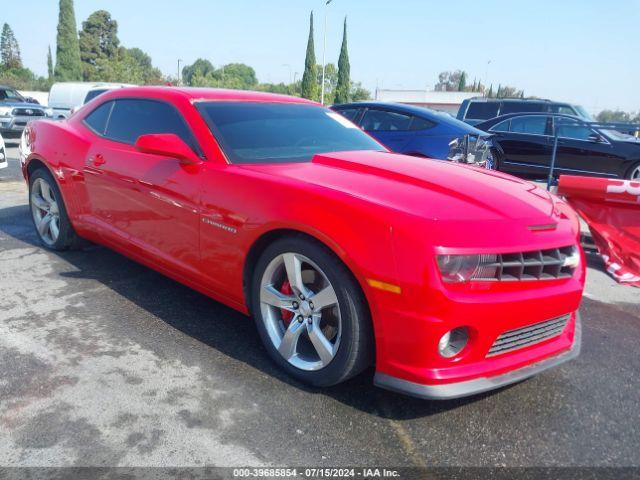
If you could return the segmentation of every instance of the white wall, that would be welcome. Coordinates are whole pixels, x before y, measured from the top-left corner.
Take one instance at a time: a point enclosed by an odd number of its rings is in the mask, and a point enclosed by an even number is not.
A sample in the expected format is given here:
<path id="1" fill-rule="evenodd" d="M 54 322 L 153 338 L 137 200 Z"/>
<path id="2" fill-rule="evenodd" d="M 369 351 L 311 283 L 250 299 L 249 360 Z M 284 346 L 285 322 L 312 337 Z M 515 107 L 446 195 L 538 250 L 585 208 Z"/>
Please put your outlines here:
<path id="1" fill-rule="evenodd" d="M 27 97 L 31 97 L 36 99 L 42 105 L 47 107 L 48 103 L 49 92 L 33 91 L 28 91 L 20 90 L 19 93 L 24 96 Z"/>

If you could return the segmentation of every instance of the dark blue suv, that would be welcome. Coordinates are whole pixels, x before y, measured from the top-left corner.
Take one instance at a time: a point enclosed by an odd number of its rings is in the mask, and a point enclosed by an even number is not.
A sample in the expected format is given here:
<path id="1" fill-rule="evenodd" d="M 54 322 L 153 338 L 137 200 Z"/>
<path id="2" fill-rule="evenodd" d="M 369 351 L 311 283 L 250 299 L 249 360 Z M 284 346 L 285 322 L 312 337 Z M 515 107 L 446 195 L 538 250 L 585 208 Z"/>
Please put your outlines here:
<path id="1" fill-rule="evenodd" d="M 446 113 L 434 111 L 426 108 L 402 104 L 377 102 L 359 102 L 356 103 L 333 105 L 332 109 L 350 120 L 391 150 L 400 153 L 437 159 L 447 159 L 450 142 L 465 135 L 480 136 L 487 134 L 467 124 L 452 117 Z"/>

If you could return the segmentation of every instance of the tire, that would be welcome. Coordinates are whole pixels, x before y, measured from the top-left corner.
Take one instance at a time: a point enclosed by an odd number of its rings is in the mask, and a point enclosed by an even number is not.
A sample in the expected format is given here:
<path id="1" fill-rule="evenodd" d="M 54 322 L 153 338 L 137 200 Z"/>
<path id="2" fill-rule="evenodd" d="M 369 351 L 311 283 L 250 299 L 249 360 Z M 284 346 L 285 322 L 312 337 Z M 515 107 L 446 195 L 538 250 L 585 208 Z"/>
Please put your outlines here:
<path id="1" fill-rule="evenodd" d="M 74 230 L 69 219 L 62 195 L 58 186 L 50 172 L 44 168 L 39 168 L 32 173 L 29 178 L 29 204 L 36 233 L 43 246 L 51 250 L 62 251 L 81 246 L 81 240 Z"/>
<path id="2" fill-rule="evenodd" d="M 631 167 L 627 173 L 626 178 L 626 179 L 636 181 L 640 181 L 640 162 L 638 162 Z"/>
<path id="3" fill-rule="evenodd" d="M 493 148 L 491 148 L 491 152 L 493 159 L 493 166 L 492 170 L 499 171 L 503 171 L 502 168 L 502 159 L 500 154 L 497 149 Z"/>
<path id="4" fill-rule="evenodd" d="M 303 236 L 292 236 L 277 240 L 266 248 L 258 260 L 252 276 L 250 294 L 250 307 L 263 343 L 272 360 L 295 379 L 314 386 L 332 386 L 356 375 L 372 364 L 374 353 L 374 344 L 370 313 L 361 289 L 349 270 L 328 248 L 318 242 Z"/>

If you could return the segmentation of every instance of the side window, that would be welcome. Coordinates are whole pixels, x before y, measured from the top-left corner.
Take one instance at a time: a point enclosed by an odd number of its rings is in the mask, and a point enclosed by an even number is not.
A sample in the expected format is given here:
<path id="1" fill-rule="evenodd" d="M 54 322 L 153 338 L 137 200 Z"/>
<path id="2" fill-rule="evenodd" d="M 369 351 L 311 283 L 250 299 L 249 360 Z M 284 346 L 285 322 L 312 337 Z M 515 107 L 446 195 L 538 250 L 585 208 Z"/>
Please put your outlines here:
<path id="1" fill-rule="evenodd" d="M 84 119 L 84 123 L 95 133 L 99 135 L 104 135 L 106 127 L 114 102 L 110 101 L 102 104 L 95 109 Z"/>
<path id="2" fill-rule="evenodd" d="M 438 125 L 434 122 L 420 117 L 412 117 L 411 125 L 409 130 L 424 130 L 432 128 Z"/>
<path id="3" fill-rule="evenodd" d="M 547 130 L 547 117 L 542 115 L 537 115 L 535 116 L 530 116 L 518 117 L 511 119 L 511 124 L 510 131 L 513 133 L 519 133 L 535 135 L 545 135 Z"/>
<path id="4" fill-rule="evenodd" d="M 172 133 L 177 135 L 196 151 L 198 151 L 191 133 L 181 116 L 171 105 L 160 101 L 132 99 L 116 100 L 109 120 L 105 135 L 109 139 L 133 145 L 139 136 L 147 134 L 153 134 Z"/>
<path id="5" fill-rule="evenodd" d="M 553 112 L 568 115 L 573 115 L 573 116 L 577 115 L 577 114 L 573 108 L 569 106 L 565 105 L 558 105 L 551 108 Z"/>
<path id="6" fill-rule="evenodd" d="M 476 101 L 470 103 L 465 116 L 465 119 L 478 120 L 487 120 L 493 118 L 497 116 L 500 104 L 499 102 L 488 102 Z"/>
<path id="7" fill-rule="evenodd" d="M 578 122 L 572 121 L 571 119 L 561 118 L 557 118 L 555 121 L 555 127 L 558 138 L 563 138 L 579 140 L 588 140 L 589 136 L 594 133 L 590 128 Z"/>
<path id="8" fill-rule="evenodd" d="M 368 109 L 361 123 L 362 128 L 366 131 L 404 131 L 409 130 L 409 126 L 411 122 L 411 116 L 393 112 L 374 109 Z"/>
<path id="9" fill-rule="evenodd" d="M 510 126 L 511 120 L 509 119 L 501 122 L 495 125 L 489 129 L 489 131 L 496 132 L 509 132 L 510 130 Z"/>
<path id="10" fill-rule="evenodd" d="M 357 118 L 359 115 L 361 111 L 359 108 L 344 108 L 346 109 L 342 109 L 336 110 L 336 111 L 349 120 L 354 123 L 356 123 Z"/>
<path id="11" fill-rule="evenodd" d="M 513 113 L 529 113 L 546 112 L 547 105 L 542 103 L 538 103 L 529 101 L 504 101 L 501 109 L 500 114 L 503 115 Z"/>

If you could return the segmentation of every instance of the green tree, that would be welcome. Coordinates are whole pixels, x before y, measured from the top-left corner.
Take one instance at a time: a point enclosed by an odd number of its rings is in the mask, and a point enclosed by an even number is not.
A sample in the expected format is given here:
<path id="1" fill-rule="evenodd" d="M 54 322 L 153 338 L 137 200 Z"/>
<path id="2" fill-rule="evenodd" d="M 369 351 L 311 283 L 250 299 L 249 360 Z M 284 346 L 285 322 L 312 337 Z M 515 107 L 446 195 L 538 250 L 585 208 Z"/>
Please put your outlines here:
<path id="1" fill-rule="evenodd" d="M 238 63 L 231 63 L 222 67 L 221 72 L 221 86 L 225 88 L 246 89 L 251 89 L 257 86 L 258 82 L 256 74 L 254 69 L 246 64 Z"/>
<path id="2" fill-rule="evenodd" d="M 48 79 L 53 79 L 54 75 L 54 69 L 52 55 L 50 44 L 48 48 L 47 59 L 47 63 Z"/>
<path id="3" fill-rule="evenodd" d="M 325 98 L 329 99 L 333 98 L 337 84 L 338 78 L 338 71 L 334 63 L 329 63 L 325 65 Z M 320 65 L 316 65 L 317 81 L 317 85 L 322 85 L 322 65 L 318 64 Z"/>
<path id="4" fill-rule="evenodd" d="M 466 72 L 462 71 L 458 82 L 457 89 L 460 93 L 461 92 L 465 91 L 466 87 Z"/>
<path id="5" fill-rule="evenodd" d="M 302 80 L 301 89 L 301 96 L 308 99 L 318 100 L 319 92 L 317 81 L 317 71 L 315 55 L 314 40 L 313 15 L 313 10 L 310 15 L 310 26 L 305 61 L 305 67 Z"/>
<path id="6" fill-rule="evenodd" d="M 59 15 L 57 31 L 56 63 L 55 70 L 55 76 L 58 81 L 74 81 L 81 80 L 82 76 L 82 69 L 81 65 L 79 44 L 73 2 L 73 0 L 60 0 L 59 5 Z"/>
<path id="7" fill-rule="evenodd" d="M 82 63 L 83 77 L 85 81 L 94 81 L 103 79 L 99 68 L 105 68 L 106 64 L 118 60 L 118 56 L 120 43 L 117 34 L 118 25 L 116 21 L 112 19 L 110 13 L 104 10 L 98 10 L 90 15 L 87 20 L 83 22 L 79 37 L 80 58 Z"/>
<path id="8" fill-rule="evenodd" d="M 109 82 L 114 82 L 149 85 L 157 85 L 165 82 L 162 74 L 157 68 L 153 67 L 151 59 L 148 55 L 138 48 L 134 48 L 128 49 L 121 46 L 117 52 L 115 58 L 109 59 L 104 58 L 97 60 L 96 68 L 100 75 L 97 80 Z"/>
<path id="9" fill-rule="evenodd" d="M 7 23 L 4 23 L 0 37 L 0 55 L 3 68 L 8 69 L 18 69 L 22 68 L 22 64 L 19 46 L 12 29 Z"/>
<path id="10" fill-rule="evenodd" d="M 435 91 L 457 91 L 459 86 L 461 77 L 463 73 L 460 69 L 455 71 L 449 71 L 441 72 L 438 77 L 438 82 L 435 86 Z"/>
<path id="11" fill-rule="evenodd" d="M 350 97 L 353 102 L 369 100 L 371 99 L 371 92 L 363 87 L 361 86 L 360 82 L 352 82 Z"/>
<path id="12" fill-rule="evenodd" d="M 596 117 L 596 121 L 604 123 L 613 122 L 632 122 L 632 114 L 619 110 L 602 110 Z"/>
<path id="13" fill-rule="evenodd" d="M 337 84 L 336 86 L 334 103 L 346 103 L 350 101 L 351 92 L 350 65 L 347 44 L 347 20 L 345 16 L 344 23 L 342 44 L 338 64 Z"/>
<path id="14" fill-rule="evenodd" d="M 491 83 L 487 96 L 489 98 L 493 98 L 493 88 Z"/>
<path id="15" fill-rule="evenodd" d="M 199 58 L 191 65 L 186 65 L 182 70 L 182 81 L 185 85 L 192 86 L 204 86 L 202 85 L 194 85 L 194 77 L 205 78 L 215 72 L 215 68 L 210 61 L 205 59 Z"/>

